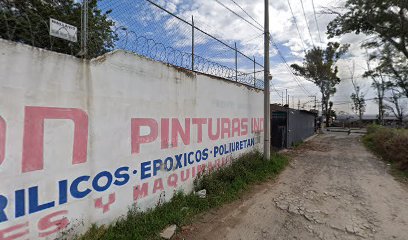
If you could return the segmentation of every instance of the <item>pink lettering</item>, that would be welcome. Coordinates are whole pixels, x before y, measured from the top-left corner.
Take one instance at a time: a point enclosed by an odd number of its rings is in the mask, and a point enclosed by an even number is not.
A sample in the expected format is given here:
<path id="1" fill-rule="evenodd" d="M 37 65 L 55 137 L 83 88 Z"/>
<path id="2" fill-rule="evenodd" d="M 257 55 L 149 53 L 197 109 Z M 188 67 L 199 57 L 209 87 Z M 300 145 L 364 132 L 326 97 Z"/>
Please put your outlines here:
<path id="1" fill-rule="evenodd" d="M 24 223 L 12 226 L 2 230 L 0 230 L 0 240 L 12 240 L 20 238 L 28 234 L 29 232 L 28 228 L 29 224 L 29 222 L 26 222 Z M 20 230 L 19 232 L 15 232 L 18 230 Z"/>
<path id="2" fill-rule="evenodd" d="M 236 118 L 232 119 L 232 137 L 234 137 L 235 135 L 236 132 L 236 136 L 241 136 L 240 135 L 240 120 L 239 118 Z"/>
<path id="3" fill-rule="evenodd" d="M 52 229 L 51 230 L 39 233 L 38 236 L 43 238 L 55 233 L 65 228 L 69 225 L 69 220 L 64 216 L 68 214 L 68 211 L 64 210 L 60 211 L 58 211 L 48 215 L 40 219 L 38 223 L 38 228 L 41 232 L 48 229 Z M 57 217 L 60 216 L 60 218 L 56 220 L 52 220 L 52 219 Z"/>
<path id="4" fill-rule="evenodd" d="M 133 193 L 133 200 L 136 202 L 138 199 L 146 197 L 148 194 L 148 183 L 143 183 L 141 188 L 139 185 L 135 187 L 134 186 Z"/>
<path id="5" fill-rule="evenodd" d="M 221 121 L 221 127 L 222 125 L 221 134 L 221 138 L 225 138 L 225 133 L 229 139 L 230 137 L 230 126 L 231 124 L 230 119 L 226 118 L 222 118 Z"/>
<path id="6" fill-rule="evenodd" d="M 202 136 L 203 132 L 202 129 L 204 124 L 206 124 L 207 120 L 206 118 L 193 118 L 192 120 L 192 124 L 196 124 L 197 126 L 197 143 L 201 143 L 202 141 Z"/>
<path id="7" fill-rule="evenodd" d="M 160 178 L 158 179 L 157 179 L 154 181 L 153 194 L 157 192 L 156 191 L 160 190 L 161 191 L 165 190 L 164 189 L 163 184 L 163 182 L 161 178 Z"/>
<path id="8" fill-rule="evenodd" d="M 184 182 L 188 180 L 190 176 L 190 169 L 185 169 L 187 170 L 182 170 L 181 173 L 181 181 Z"/>
<path id="9" fill-rule="evenodd" d="M 169 148 L 169 120 L 168 118 L 164 118 L 162 119 L 161 120 L 161 149 L 165 149 Z"/>
<path id="10" fill-rule="evenodd" d="M 208 120 L 208 135 L 211 141 L 212 140 L 218 140 L 220 135 L 220 120 L 221 119 L 217 118 L 217 124 L 216 129 L 217 129 L 215 134 L 214 135 L 212 131 L 213 129 L 212 119 L 210 117 Z"/>
<path id="11" fill-rule="evenodd" d="M 95 199 L 95 204 L 94 202 L 95 208 L 99 208 L 102 209 L 103 213 L 105 213 L 109 211 L 110 209 L 110 205 L 112 205 L 115 201 L 116 200 L 115 193 L 111 193 L 110 195 L 109 193 L 108 201 L 105 205 L 103 202 L 103 201 L 102 197 Z"/>
<path id="12" fill-rule="evenodd" d="M 179 134 L 182 140 L 185 145 L 189 145 L 190 143 L 190 119 L 188 118 L 185 119 L 185 129 L 184 131 L 178 119 L 174 118 L 172 120 L 172 147 L 177 147 L 178 145 L 178 136 Z"/>
<path id="13" fill-rule="evenodd" d="M 131 121 L 131 150 L 132 154 L 135 153 L 140 153 L 140 145 L 143 143 L 149 143 L 154 141 L 158 136 L 158 124 L 154 119 L 148 118 L 133 118 Z M 145 126 L 150 128 L 150 133 L 146 135 L 142 136 L 141 135 L 141 126 Z"/>
<path id="14" fill-rule="evenodd" d="M 248 118 L 243 118 L 241 121 L 241 136 L 244 136 L 248 134 Z"/>
<path id="15" fill-rule="evenodd" d="M 86 113 L 80 109 L 70 108 L 35 107 L 27 106 L 25 109 L 24 132 L 23 141 L 22 168 L 22 173 L 44 169 L 43 153 L 44 145 L 44 119 L 69 119 L 73 121 L 75 125 L 74 130 L 74 134 L 73 155 L 72 164 L 76 164 L 85 163 L 87 158 L 88 127 L 88 117 Z"/>
<path id="16" fill-rule="evenodd" d="M 260 119 L 253 118 L 252 121 L 252 133 L 256 133 L 264 131 L 263 130 L 263 118 L 258 118 Z"/>

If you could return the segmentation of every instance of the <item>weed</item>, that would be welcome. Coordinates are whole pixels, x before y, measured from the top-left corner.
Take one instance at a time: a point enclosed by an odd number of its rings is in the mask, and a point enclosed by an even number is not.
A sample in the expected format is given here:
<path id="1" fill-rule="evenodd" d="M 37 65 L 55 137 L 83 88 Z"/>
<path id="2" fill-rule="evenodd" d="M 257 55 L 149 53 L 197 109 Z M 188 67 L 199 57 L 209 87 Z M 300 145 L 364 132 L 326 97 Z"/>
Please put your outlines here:
<path id="1" fill-rule="evenodd" d="M 195 191 L 203 189 L 207 190 L 206 198 L 200 198 L 194 194 L 186 194 L 177 191 L 169 202 L 161 202 L 153 209 L 142 212 L 134 207 L 129 210 L 126 216 L 118 220 L 114 223 L 108 226 L 97 226 L 93 225 L 87 232 L 78 239 L 96 240 L 101 239 L 160 239 L 159 232 L 168 225 L 175 224 L 179 227 L 190 223 L 197 214 L 210 209 L 232 201 L 240 197 L 244 190 L 248 188 L 251 184 L 257 183 L 276 176 L 280 172 L 284 169 L 288 162 L 287 157 L 277 154 L 272 155 L 271 161 L 265 161 L 262 154 L 258 152 L 254 152 L 246 154 L 235 160 L 229 165 L 212 173 L 202 175 L 194 181 L 194 187 Z"/>
<path id="2" fill-rule="evenodd" d="M 385 160 L 391 162 L 393 166 L 408 175 L 408 130 L 404 129 L 394 129 L 383 127 L 376 125 L 370 125 L 367 130 L 367 135 L 363 136 L 363 141 L 367 147 Z"/>

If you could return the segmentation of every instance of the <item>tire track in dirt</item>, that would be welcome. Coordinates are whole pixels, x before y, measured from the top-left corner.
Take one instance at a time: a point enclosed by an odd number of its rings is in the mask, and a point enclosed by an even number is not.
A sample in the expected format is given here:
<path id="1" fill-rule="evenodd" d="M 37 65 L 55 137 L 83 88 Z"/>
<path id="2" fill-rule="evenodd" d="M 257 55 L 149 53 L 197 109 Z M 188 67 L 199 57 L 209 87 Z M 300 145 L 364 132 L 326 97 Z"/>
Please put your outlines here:
<path id="1" fill-rule="evenodd" d="M 294 157 L 289 166 L 279 177 L 276 181 L 270 181 L 254 187 L 243 199 L 201 216 L 190 226 L 186 227 L 175 239 L 307 239 L 322 239 L 326 240 L 337 239 L 353 240 L 358 239 L 397 239 L 404 240 L 408 239 L 408 194 L 407 187 L 396 181 L 386 170 L 387 166 L 366 150 L 360 141 L 359 135 L 343 133 L 328 133 L 320 135 L 291 153 Z"/>

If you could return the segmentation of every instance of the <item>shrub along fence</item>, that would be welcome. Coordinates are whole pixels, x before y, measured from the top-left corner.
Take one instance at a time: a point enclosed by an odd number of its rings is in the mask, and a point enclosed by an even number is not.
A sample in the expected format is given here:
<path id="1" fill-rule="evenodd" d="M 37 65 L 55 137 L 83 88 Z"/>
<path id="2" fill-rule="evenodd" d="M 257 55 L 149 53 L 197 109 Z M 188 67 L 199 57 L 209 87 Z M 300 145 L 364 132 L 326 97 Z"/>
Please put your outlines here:
<path id="1" fill-rule="evenodd" d="M 399 169 L 408 174 L 408 129 L 394 129 L 381 126 L 377 125 L 370 125 L 367 130 L 367 134 L 364 138 L 364 141 L 367 146 L 377 154 L 387 161 L 389 161 Z"/>

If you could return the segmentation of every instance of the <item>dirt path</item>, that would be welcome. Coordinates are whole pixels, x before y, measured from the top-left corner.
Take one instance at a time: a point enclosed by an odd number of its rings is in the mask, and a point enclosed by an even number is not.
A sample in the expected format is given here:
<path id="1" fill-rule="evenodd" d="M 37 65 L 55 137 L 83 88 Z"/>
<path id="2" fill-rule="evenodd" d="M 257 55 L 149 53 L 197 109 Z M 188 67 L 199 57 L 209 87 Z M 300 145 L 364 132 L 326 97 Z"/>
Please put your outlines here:
<path id="1" fill-rule="evenodd" d="M 233 240 L 270 239 L 375 239 L 381 240 L 392 239 L 408 240 L 408 191 L 406 187 L 395 180 L 386 170 L 387 166 L 366 150 L 360 141 L 358 135 L 342 133 L 328 133 L 317 137 L 301 147 L 291 164 L 280 176 L 275 182 L 268 182 L 258 186 L 242 200 L 201 216 L 195 223 L 180 234 L 176 239 L 229 239 Z"/>

